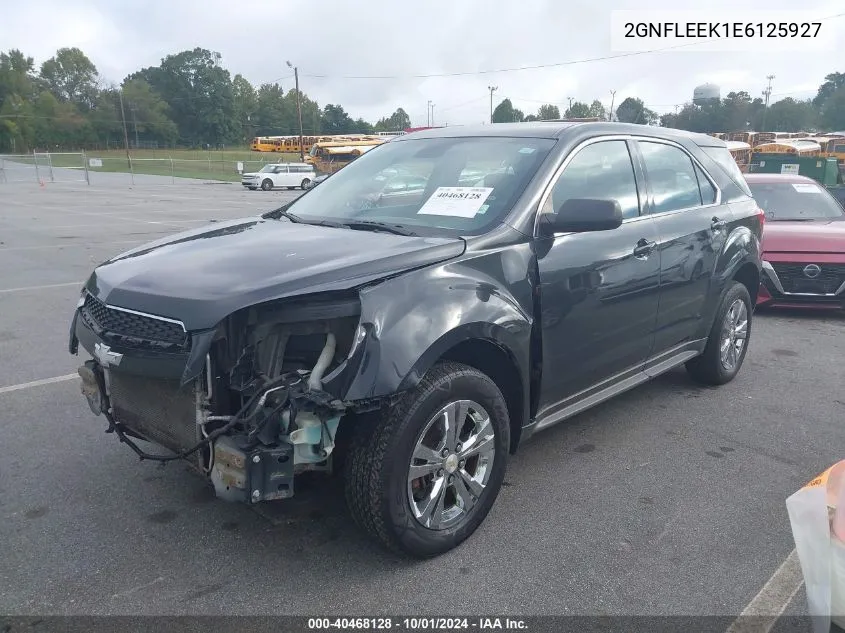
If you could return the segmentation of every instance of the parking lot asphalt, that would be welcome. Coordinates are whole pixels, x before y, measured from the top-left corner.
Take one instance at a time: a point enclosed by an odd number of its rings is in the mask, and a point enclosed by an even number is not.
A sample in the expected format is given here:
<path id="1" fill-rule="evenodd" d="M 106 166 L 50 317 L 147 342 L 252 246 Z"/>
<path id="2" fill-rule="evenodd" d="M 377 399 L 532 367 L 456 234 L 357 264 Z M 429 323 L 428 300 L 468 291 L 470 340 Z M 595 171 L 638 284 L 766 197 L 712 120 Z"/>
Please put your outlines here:
<path id="1" fill-rule="evenodd" d="M 533 437 L 510 462 L 505 485 L 487 521 L 463 546 L 434 560 L 420 562 L 398 559 L 371 543 L 350 523 L 337 485 L 299 489 L 296 499 L 257 510 L 216 500 L 204 481 L 179 463 L 162 467 L 138 459 L 105 430 L 104 419 L 91 414 L 74 379 L 28 385 L 24 383 L 72 374 L 83 360 L 67 353 L 68 326 L 83 280 L 100 261 L 131 247 L 183 229 L 270 210 L 298 192 L 249 192 L 236 185 L 146 181 L 134 187 L 100 178 L 94 187 L 79 183 L 0 183 L 0 448 L 0 613 L 26 615 L 65 614 L 429 614 L 567 614 L 738 615 L 794 549 L 784 500 L 843 454 L 845 407 L 845 316 L 827 314 L 757 313 L 749 352 L 742 372 L 731 384 L 715 389 L 696 387 L 680 369 Z M 802 614 L 802 592 L 789 603 L 788 614 Z"/>

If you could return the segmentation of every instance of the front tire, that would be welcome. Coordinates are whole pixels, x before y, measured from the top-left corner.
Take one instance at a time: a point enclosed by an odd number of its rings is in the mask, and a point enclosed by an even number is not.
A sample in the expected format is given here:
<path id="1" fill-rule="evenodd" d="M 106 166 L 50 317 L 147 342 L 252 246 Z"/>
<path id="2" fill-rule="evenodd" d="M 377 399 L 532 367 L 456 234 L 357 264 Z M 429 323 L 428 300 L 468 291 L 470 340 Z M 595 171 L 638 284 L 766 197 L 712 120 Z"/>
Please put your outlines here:
<path id="1" fill-rule="evenodd" d="M 733 380 L 740 370 L 747 352 L 750 339 L 753 313 L 749 291 L 744 284 L 734 281 L 722 298 L 703 354 L 687 362 L 686 369 L 692 378 L 701 383 L 714 386 L 725 384 Z"/>
<path id="2" fill-rule="evenodd" d="M 261 187 L 261 189 L 265 191 L 269 191 L 273 189 L 273 184 L 271 180 L 270 179 L 266 179 L 262 182 Z"/>
<path id="3" fill-rule="evenodd" d="M 443 362 L 432 368 L 416 388 L 406 393 L 397 404 L 380 416 L 372 427 L 362 426 L 354 439 L 346 466 L 346 500 L 353 518 L 368 534 L 395 552 L 421 558 L 436 556 L 454 548 L 470 536 L 484 520 L 498 495 L 505 474 L 510 440 L 510 421 L 504 397 L 491 379 L 476 369 L 455 362 Z"/>

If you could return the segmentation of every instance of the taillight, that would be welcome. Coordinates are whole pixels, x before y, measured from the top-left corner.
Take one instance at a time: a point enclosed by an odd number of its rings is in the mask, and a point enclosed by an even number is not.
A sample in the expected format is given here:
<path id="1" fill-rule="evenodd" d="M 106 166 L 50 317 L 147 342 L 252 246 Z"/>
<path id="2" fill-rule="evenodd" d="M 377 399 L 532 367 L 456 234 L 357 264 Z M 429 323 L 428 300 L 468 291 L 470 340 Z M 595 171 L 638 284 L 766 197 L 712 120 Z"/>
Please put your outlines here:
<path id="1" fill-rule="evenodd" d="M 757 214 L 759 218 L 760 222 L 761 228 L 765 225 L 766 218 L 765 211 L 761 208 L 757 207 Z"/>

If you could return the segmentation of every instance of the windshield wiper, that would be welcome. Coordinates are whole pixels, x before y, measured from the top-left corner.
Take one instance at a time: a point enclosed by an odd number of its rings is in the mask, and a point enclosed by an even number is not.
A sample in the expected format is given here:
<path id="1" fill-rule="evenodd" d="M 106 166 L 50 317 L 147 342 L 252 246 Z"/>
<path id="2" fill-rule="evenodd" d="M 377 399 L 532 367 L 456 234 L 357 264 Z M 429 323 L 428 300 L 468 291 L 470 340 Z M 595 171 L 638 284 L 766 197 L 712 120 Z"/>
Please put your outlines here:
<path id="1" fill-rule="evenodd" d="M 283 217 L 294 223 L 299 223 L 318 226 L 322 226 L 336 228 L 343 228 L 345 225 L 341 223 L 325 220 L 310 220 L 286 211 L 290 204 L 288 204 L 269 212 L 265 213 L 262 217 L 268 219 L 279 219 Z"/>
<path id="2" fill-rule="evenodd" d="M 417 234 L 407 229 L 400 225 L 368 220 L 354 220 L 341 223 L 344 226 L 356 230 L 384 231 L 398 235 L 407 236 L 417 236 Z"/>
<path id="3" fill-rule="evenodd" d="M 284 217 L 293 222 L 302 222 L 301 218 L 288 212 L 287 210 L 291 205 L 293 203 L 288 203 L 278 208 L 270 211 L 263 214 L 261 217 L 267 219 L 277 219 Z"/>

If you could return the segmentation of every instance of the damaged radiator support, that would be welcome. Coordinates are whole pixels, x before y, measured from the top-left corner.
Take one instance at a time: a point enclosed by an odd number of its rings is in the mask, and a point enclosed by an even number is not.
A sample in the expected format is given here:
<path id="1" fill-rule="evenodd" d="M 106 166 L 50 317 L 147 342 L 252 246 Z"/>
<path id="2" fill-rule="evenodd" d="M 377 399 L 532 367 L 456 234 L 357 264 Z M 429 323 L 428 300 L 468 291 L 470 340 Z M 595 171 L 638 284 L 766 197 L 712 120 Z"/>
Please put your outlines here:
<path id="1" fill-rule="evenodd" d="M 342 406 L 333 408 L 329 395 L 320 391 L 322 377 L 334 354 L 336 342 L 334 335 L 328 334 L 320 357 L 310 372 L 296 372 L 297 381 L 287 385 L 286 401 L 269 414 L 278 418 L 259 420 L 251 431 L 243 434 L 221 436 L 214 442 L 211 472 L 211 479 L 218 497 L 226 500 L 250 503 L 289 498 L 294 494 L 294 477 L 297 470 L 322 469 L 319 464 L 327 461 L 334 448 L 334 440 L 342 413 Z M 269 394 L 283 387 L 264 391 L 256 411 L 260 413 Z M 283 405 L 284 409 L 280 414 L 278 409 Z"/>
<path id="2" fill-rule="evenodd" d="M 214 444 L 214 461 L 210 477 L 217 497 L 226 500 L 246 503 L 288 498 L 293 495 L 294 462 L 292 445 L 283 445 L 273 448 L 240 446 L 236 437 L 222 436 Z"/>
<path id="3" fill-rule="evenodd" d="M 183 458 L 210 477 L 218 497 L 225 500 L 252 503 L 293 497 L 295 473 L 306 470 L 329 470 L 337 428 L 345 411 L 344 405 L 322 390 L 322 379 L 336 352 L 336 338 L 328 332 L 322 351 L 310 371 L 302 369 L 264 378 L 264 383 L 234 415 L 211 415 L 212 385 L 211 356 L 207 357 L 205 376 L 183 386 L 176 380 L 164 380 L 140 376 L 104 367 L 91 359 L 81 367 L 82 389 L 94 413 L 105 415 L 109 421 L 108 432 L 114 432 L 143 459 L 165 462 Z M 145 452 L 134 443 L 132 437 L 150 441 L 172 451 L 174 455 L 156 455 Z"/>

